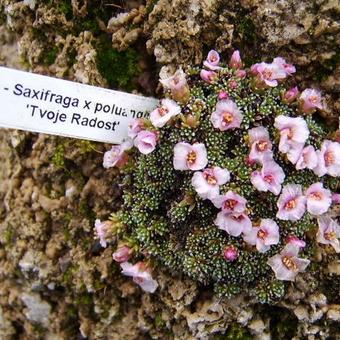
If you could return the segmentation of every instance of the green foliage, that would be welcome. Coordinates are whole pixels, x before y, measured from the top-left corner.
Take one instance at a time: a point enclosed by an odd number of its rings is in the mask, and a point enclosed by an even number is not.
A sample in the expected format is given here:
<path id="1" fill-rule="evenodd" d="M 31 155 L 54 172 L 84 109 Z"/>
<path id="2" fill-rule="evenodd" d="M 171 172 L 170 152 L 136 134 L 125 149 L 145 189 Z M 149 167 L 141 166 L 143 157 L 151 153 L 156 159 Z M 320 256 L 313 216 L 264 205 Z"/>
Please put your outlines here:
<path id="1" fill-rule="evenodd" d="M 229 326 L 227 331 L 225 334 L 221 335 L 214 336 L 213 340 L 252 340 L 253 338 L 247 329 L 241 325 L 237 323 L 234 323 Z"/>
<path id="2" fill-rule="evenodd" d="M 132 81 L 140 72 L 138 64 L 138 53 L 134 49 L 130 48 L 123 52 L 120 52 L 113 48 L 110 39 L 106 35 L 102 35 L 99 40 L 97 47 L 97 59 L 98 69 L 103 77 L 106 79 L 111 87 L 116 87 L 123 88 L 130 91 L 133 87 Z"/>
<path id="3" fill-rule="evenodd" d="M 276 115 L 284 115 L 294 117 L 300 115 L 296 104 L 288 105 L 282 102 L 281 94 L 285 87 L 280 85 L 276 88 L 256 89 L 249 77 L 241 80 L 235 76 L 235 71 L 225 67 L 219 73 L 219 79 L 210 85 L 200 79 L 198 69 L 188 69 L 188 83 L 191 87 L 190 99 L 186 104 L 181 106 L 182 114 L 173 118 L 171 122 L 157 131 L 159 137 L 156 149 L 147 155 L 131 151 L 132 165 L 124 169 L 123 202 L 121 211 L 114 217 L 120 221 L 117 233 L 119 238 L 128 239 L 142 251 L 137 256 L 147 254 L 157 261 L 158 265 L 165 265 L 174 273 L 180 272 L 205 285 L 213 285 L 217 296 L 229 298 L 244 290 L 253 292 L 261 303 L 274 303 L 283 296 L 285 289 L 283 282 L 275 280 L 273 272 L 267 263 L 268 259 L 282 250 L 286 243 L 287 236 L 295 235 L 304 239 L 317 228 L 315 219 L 307 213 L 297 222 L 276 219 L 278 197 L 269 192 L 259 192 L 251 183 L 250 178 L 252 171 L 260 169 L 258 165 L 247 162 L 249 151 L 248 130 L 256 126 L 263 126 L 267 128 L 273 145 L 273 158 L 283 169 L 286 175 L 283 185 L 290 183 L 300 184 L 305 188 L 321 179 L 310 170 L 297 171 L 294 165 L 287 161 L 284 155 L 278 152 L 278 133 L 273 126 Z M 251 220 L 256 222 L 264 218 L 274 219 L 280 227 L 280 242 L 263 254 L 244 243 L 242 236 L 234 237 L 216 227 L 214 221 L 219 210 L 208 200 L 202 200 L 196 193 L 191 184 L 193 171 L 176 171 L 173 167 L 173 148 L 179 142 L 204 143 L 208 154 L 208 167 L 215 166 L 228 169 L 231 173 L 231 180 L 220 188 L 222 194 L 230 190 L 238 193 L 247 199 L 247 211 Z M 244 117 L 240 128 L 223 132 L 213 127 L 210 118 L 214 110 L 221 90 L 226 91 L 242 112 Z M 311 115 L 306 118 L 311 134 L 308 142 L 319 148 L 322 140 L 327 134 L 323 126 L 317 123 Z M 224 250 L 231 245 L 239 251 L 236 261 L 227 261 L 224 256 Z M 308 239 L 306 248 L 300 252 L 302 257 L 312 256 L 315 241 Z M 199 121 L 192 127 L 185 123 L 185 118 L 189 113 Z M 334 180 L 325 175 L 322 180 L 326 188 L 335 187 Z M 114 59 L 117 52 L 111 50 L 106 52 Z"/>

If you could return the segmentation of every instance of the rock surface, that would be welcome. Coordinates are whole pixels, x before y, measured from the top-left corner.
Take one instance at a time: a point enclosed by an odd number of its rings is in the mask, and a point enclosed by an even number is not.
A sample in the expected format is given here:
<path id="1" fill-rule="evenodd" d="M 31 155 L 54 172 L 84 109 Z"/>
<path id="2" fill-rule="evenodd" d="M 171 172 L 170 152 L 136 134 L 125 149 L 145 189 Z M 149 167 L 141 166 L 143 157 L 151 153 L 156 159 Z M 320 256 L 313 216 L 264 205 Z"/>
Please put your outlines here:
<path id="1" fill-rule="evenodd" d="M 10 130 L 0 130 L 0 339 L 151 339 L 245 339 L 303 339 L 326 339 L 338 336 L 340 287 L 339 258 L 331 254 L 327 265 L 320 264 L 317 270 L 300 276 L 290 288 L 284 300 L 275 306 L 262 306 L 250 297 L 241 296 L 225 301 L 218 300 L 208 288 L 198 286 L 189 280 L 159 270 L 157 277 L 160 287 L 154 295 L 143 294 L 130 280 L 120 275 L 118 266 L 112 261 L 111 250 L 101 248 L 98 241 L 93 238 L 93 225 L 95 217 L 105 218 L 120 205 L 119 175 L 115 169 L 105 171 L 102 167 L 102 153 L 110 146 L 102 144 Z M 0 63 L 7 66 L 100 86 L 157 93 L 157 74 L 161 67 L 171 70 L 184 63 L 200 64 L 211 47 L 228 57 L 235 48 L 240 48 L 248 64 L 280 54 L 299 67 L 295 79 L 304 85 L 321 87 L 328 100 L 330 124 L 338 118 L 340 103 L 336 101 L 340 90 L 339 47 L 335 44 L 339 37 L 339 4 L 337 0 L 295 1 L 252 0 L 230 1 L 213 0 L 139 1 L 93 1 L 62 0 L 46 1 L 28 1 L 0 0 Z M 319 262 L 328 256 L 320 249 Z"/>

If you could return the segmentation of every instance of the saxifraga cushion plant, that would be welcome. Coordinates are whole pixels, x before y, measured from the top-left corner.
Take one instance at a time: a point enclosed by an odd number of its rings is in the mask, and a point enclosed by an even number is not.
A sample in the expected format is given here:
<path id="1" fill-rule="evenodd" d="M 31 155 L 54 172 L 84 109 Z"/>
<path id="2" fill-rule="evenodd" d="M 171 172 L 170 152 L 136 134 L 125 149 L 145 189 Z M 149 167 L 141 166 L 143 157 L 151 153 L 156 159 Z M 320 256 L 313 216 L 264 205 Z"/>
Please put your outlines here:
<path id="1" fill-rule="evenodd" d="M 279 57 L 268 63 L 261 62 L 245 70 L 238 51 L 234 52 L 227 66 L 221 62 L 217 51 L 210 51 L 202 69 L 195 68 L 179 69 L 172 77 L 160 80 L 165 90 L 165 97 L 147 119 L 135 119 L 128 130 L 129 138 L 105 153 L 103 164 L 105 168 L 118 167 L 123 174 L 123 205 L 106 221 L 97 220 L 95 229 L 102 246 L 114 245 L 113 259 L 120 263 L 123 274 L 128 275 L 147 292 L 154 292 L 158 286 L 154 271 L 157 266 L 166 266 L 171 273 L 181 273 L 204 285 L 212 285 L 220 296 L 231 296 L 242 291 L 254 292 L 262 303 L 280 298 L 284 293 L 285 282 L 294 280 L 299 272 L 307 271 L 316 245 L 323 247 L 331 253 L 339 252 L 340 226 L 328 213 L 332 205 L 339 203 L 340 146 L 333 128 L 327 127 L 317 113 L 323 109 L 321 94 L 315 89 L 306 89 L 301 92 L 296 86 L 286 90 L 282 83 L 295 72 L 295 67 Z"/>

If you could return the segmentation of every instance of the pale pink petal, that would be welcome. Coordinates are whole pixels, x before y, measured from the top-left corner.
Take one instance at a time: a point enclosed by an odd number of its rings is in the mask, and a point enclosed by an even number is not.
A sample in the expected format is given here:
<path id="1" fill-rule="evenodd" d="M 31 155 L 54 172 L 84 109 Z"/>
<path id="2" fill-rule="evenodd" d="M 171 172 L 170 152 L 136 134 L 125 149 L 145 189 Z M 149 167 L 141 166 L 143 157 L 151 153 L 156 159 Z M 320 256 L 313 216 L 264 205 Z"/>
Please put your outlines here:
<path id="1" fill-rule="evenodd" d="M 296 165 L 296 169 L 299 170 L 306 168 L 313 170 L 317 165 L 318 159 L 316 152 L 313 146 L 309 145 L 304 148 L 301 153 L 297 161 Z"/>
<path id="2" fill-rule="evenodd" d="M 180 142 L 175 145 L 174 150 L 174 154 L 173 163 L 174 169 L 179 170 L 187 170 L 189 169 L 187 163 L 187 156 L 188 154 L 191 150 L 191 145 L 187 143 L 183 142 Z"/>
<path id="3" fill-rule="evenodd" d="M 217 183 L 213 185 L 208 183 L 207 180 L 204 175 L 203 172 L 195 172 L 192 178 L 191 182 L 193 186 L 198 194 L 202 199 L 212 199 L 218 196 L 219 194 L 219 187 Z"/>
<path id="4" fill-rule="evenodd" d="M 226 183 L 230 180 L 230 173 L 227 169 L 223 169 L 219 167 L 213 167 L 213 171 L 217 181 L 218 185 L 222 185 Z"/>
<path id="5" fill-rule="evenodd" d="M 302 111 L 306 113 L 310 113 L 314 112 L 317 108 L 319 109 L 323 109 L 322 102 L 321 93 L 318 91 L 314 89 L 305 89 L 301 94 L 299 99 L 301 104 L 300 107 Z"/>
<path id="6" fill-rule="evenodd" d="M 213 72 L 215 71 L 210 71 L 206 70 L 202 69 L 204 70 L 201 70 L 200 75 L 201 79 L 210 84 L 210 83 L 214 82 L 217 78 L 217 73 Z"/>
<path id="7" fill-rule="evenodd" d="M 218 213 L 217 217 L 214 222 L 220 229 L 225 230 L 229 235 L 237 237 L 243 232 L 250 229 L 252 227 L 251 222 L 248 216 L 242 213 L 241 214 L 237 213 L 226 213 L 222 211 Z"/>
<path id="8" fill-rule="evenodd" d="M 137 135 L 134 140 L 134 144 L 142 154 L 148 154 L 155 150 L 155 148 L 157 143 L 157 134 L 154 132 L 146 130 L 141 130 Z"/>
<path id="9" fill-rule="evenodd" d="M 203 62 L 204 66 L 211 70 L 216 70 L 221 69 L 221 67 L 217 65 L 219 65 L 220 57 L 217 51 L 213 50 L 211 50 L 208 54 L 207 59 Z"/>
<path id="10" fill-rule="evenodd" d="M 340 253 L 340 240 L 339 242 L 340 234 L 340 227 L 338 223 L 327 215 L 322 216 L 318 217 L 318 221 L 319 229 L 317 235 L 317 242 L 322 244 L 331 245 L 334 249 L 336 253 Z"/>
<path id="11" fill-rule="evenodd" d="M 332 203 L 331 194 L 330 190 L 324 188 L 322 182 L 312 184 L 305 192 L 305 195 L 307 199 L 307 210 L 310 214 L 315 215 L 319 215 L 323 214 L 328 211 L 328 210 Z"/>
<path id="12" fill-rule="evenodd" d="M 162 99 L 160 103 L 160 107 L 157 108 L 150 113 L 150 119 L 152 124 L 156 127 L 162 127 L 173 117 L 177 115 L 181 112 L 181 109 L 179 105 L 174 101 L 170 99 Z"/>
<path id="13" fill-rule="evenodd" d="M 301 155 L 303 151 L 304 145 L 304 143 L 291 143 L 290 146 L 289 150 L 287 152 L 287 158 L 292 164 L 296 164 Z"/>
<path id="14" fill-rule="evenodd" d="M 239 128 L 241 124 L 243 117 L 236 104 L 236 103 L 231 100 L 221 100 L 217 102 L 215 111 L 212 112 L 211 117 L 211 121 L 214 127 L 222 131 L 225 131 L 229 129 L 235 128 Z"/>
<path id="15" fill-rule="evenodd" d="M 196 154 L 196 160 L 193 164 L 189 164 L 190 171 L 191 170 L 199 170 L 205 168 L 208 162 L 207 153 L 207 151 L 204 144 L 200 143 L 196 143 L 192 145 L 192 149 Z"/>
<path id="16" fill-rule="evenodd" d="M 291 184 L 287 184 L 283 189 L 281 194 L 277 202 L 278 210 L 277 215 L 276 213 L 277 218 L 284 220 L 288 220 L 295 221 L 299 220 L 304 214 L 306 209 L 306 197 L 302 195 L 302 190 L 301 185 Z"/>
<path id="17" fill-rule="evenodd" d="M 241 213 L 245 211 L 247 202 L 245 198 L 229 190 L 226 194 L 218 196 L 213 200 L 212 201 L 214 205 L 218 208 L 222 208 L 223 211 L 227 213 L 235 212 L 237 213 Z"/>

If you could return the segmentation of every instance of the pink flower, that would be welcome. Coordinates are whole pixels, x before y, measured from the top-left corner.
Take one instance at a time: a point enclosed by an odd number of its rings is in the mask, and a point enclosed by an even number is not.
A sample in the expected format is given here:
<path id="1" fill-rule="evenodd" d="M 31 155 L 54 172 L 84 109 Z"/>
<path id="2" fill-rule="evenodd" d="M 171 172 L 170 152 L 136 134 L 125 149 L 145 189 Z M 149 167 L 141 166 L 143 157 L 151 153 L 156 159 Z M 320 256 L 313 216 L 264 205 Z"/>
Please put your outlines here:
<path id="1" fill-rule="evenodd" d="M 296 276 L 299 272 L 303 272 L 309 264 L 310 262 L 309 260 L 300 258 L 298 256 L 299 250 L 300 248 L 296 245 L 291 244 L 287 244 L 280 254 L 278 254 L 268 259 L 267 264 L 271 267 L 274 272 L 277 279 L 281 280 L 290 281 L 294 281 Z"/>
<path id="2" fill-rule="evenodd" d="M 143 290 L 150 293 L 154 293 L 158 286 L 158 283 L 152 277 L 149 270 L 143 262 L 139 262 L 134 265 L 128 262 L 124 262 L 120 264 L 120 265 L 122 269 L 122 274 L 126 275 L 127 276 L 133 277 L 133 281 L 139 285 Z"/>
<path id="3" fill-rule="evenodd" d="M 321 93 L 318 91 L 314 89 L 305 89 L 301 94 L 299 99 L 300 103 L 300 108 L 302 112 L 309 113 L 313 113 L 317 108 L 321 110 L 323 109 L 322 103 L 321 100 Z"/>
<path id="4" fill-rule="evenodd" d="M 226 194 L 215 197 L 212 201 L 214 205 L 218 208 L 222 208 L 223 213 L 241 213 L 245 211 L 247 202 L 245 198 L 229 190 Z"/>
<path id="5" fill-rule="evenodd" d="M 305 242 L 294 235 L 289 235 L 286 240 L 287 245 L 288 244 L 292 244 L 298 246 L 299 248 L 303 248 L 307 245 L 306 244 Z"/>
<path id="6" fill-rule="evenodd" d="M 253 128 L 248 131 L 249 141 L 249 142 L 251 146 L 251 150 L 249 156 L 249 161 L 251 162 L 255 161 L 261 163 L 262 163 L 264 155 L 271 155 L 272 144 L 269 138 L 269 134 L 267 129 L 261 126 L 262 127 L 259 127 Z"/>
<path id="7" fill-rule="evenodd" d="M 144 130 L 139 132 L 134 140 L 134 144 L 142 154 L 148 154 L 150 153 L 155 149 L 157 141 L 157 134 L 154 132 L 146 130 Z"/>
<path id="8" fill-rule="evenodd" d="M 112 148 L 104 153 L 103 160 L 103 167 L 106 168 L 115 167 L 113 166 L 121 167 L 123 166 L 127 163 L 128 159 L 128 155 L 124 152 L 132 147 L 132 143 L 130 140 L 126 140 L 119 145 L 112 146 Z"/>
<path id="9" fill-rule="evenodd" d="M 203 170 L 202 172 L 198 171 L 194 173 L 191 183 L 200 197 L 203 199 L 212 199 L 219 195 L 219 189 L 220 185 L 227 183 L 230 179 L 230 174 L 228 170 L 217 167 L 214 167 Z"/>
<path id="10" fill-rule="evenodd" d="M 157 108 L 150 113 L 150 119 L 152 124 L 156 127 L 160 128 L 164 126 L 172 117 L 178 115 L 181 111 L 181 109 L 179 105 L 174 101 L 170 99 L 162 99 L 160 103 L 161 103 L 161 106 Z"/>
<path id="11" fill-rule="evenodd" d="M 261 171 L 254 171 L 251 175 L 251 182 L 256 189 L 260 191 L 265 191 L 263 192 L 269 191 L 278 196 L 281 191 L 281 185 L 285 179 L 285 175 L 282 169 L 276 162 L 271 159 L 264 161 Z"/>
<path id="12" fill-rule="evenodd" d="M 245 70 L 236 70 L 235 75 L 237 77 L 241 79 L 244 79 L 246 77 L 247 73 Z"/>
<path id="13" fill-rule="evenodd" d="M 276 217 L 283 220 L 287 220 L 296 221 L 300 219 L 304 215 L 306 208 L 306 197 L 302 195 L 302 190 L 301 185 L 291 184 L 287 184 L 283 189 L 281 194 L 277 202 L 278 210 Z"/>
<path id="14" fill-rule="evenodd" d="M 229 66 L 234 69 L 238 69 L 242 68 L 243 65 L 242 62 L 240 55 L 240 52 L 237 50 L 235 50 L 232 55 L 229 62 Z"/>
<path id="15" fill-rule="evenodd" d="M 209 69 L 211 70 L 215 70 L 222 69 L 220 68 L 222 67 L 218 66 L 220 59 L 219 53 L 214 50 L 211 50 L 208 54 L 207 58 L 204 62 L 203 65 Z"/>
<path id="16" fill-rule="evenodd" d="M 228 93 L 227 92 L 222 90 L 222 91 L 219 92 L 218 96 L 218 100 L 228 99 L 229 97 Z"/>
<path id="17" fill-rule="evenodd" d="M 285 72 L 287 76 L 292 74 L 296 72 L 296 69 L 294 65 L 290 64 L 288 64 L 284 58 L 280 57 L 277 57 L 273 59 L 273 64 L 275 64 L 279 67 Z"/>
<path id="18" fill-rule="evenodd" d="M 263 253 L 269 250 L 271 245 L 279 244 L 279 239 L 280 237 L 279 232 L 279 228 L 275 221 L 271 219 L 262 219 L 260 226 L 254 226 L 250 229 L 245 232 L 243 236 L 244 241 L 251 245 L 256 245 L 256 249 L 260 252 Z"/>
<path id="19" fill-rule="evenodd" d="M 174 75 L 166 79 L 161 79 L 160 81 L 164 87 L 170 89 L 173 98 L 177 101 L 181 103 L 186 103 L 189 98 L 190 94 L 190 91 L 186 80 L 186 76 L 182 69 L 181 68 L 176 71 Z"/>
<path id="20" fill-rule="evenodd" d="M 278 85 L 278 79 L 282 79 L 286 78 L 286 71 L 281 67 L 274 63 L 270 64 L 262 62 L 261 63 L 253 65 L 251 69 L 252 72 L 256 74 L 258 86 L 265 86 L 274 87 Z"/>
<path id="21" fill-rule="evenodd" d="M 194 170 L 194 171 L 202 169 L 207 165 L 208 161 L 207 156 L 207 152 L 204 144 L 200 143 L 196 143 L 192 145 L 185 142 L 180 142 L 175 145 L 174 150 L 174 154 L 173 163 L 174 169 L 179 170 Z"/>
<path id="22" fill-rule="evenodd" d="M 328 216 L 320 216 L 318 219 L 318 223 L 319 227 L 317 235 L 317 242 L 321 243 L 322 244 L 331 245 L 338 254 L 340 251 L 340 244 L 339 240 L 340 236 L 340 227 L 337 222 Z"/>
<path id="23" fill-rule="evenodd" d="M 317 165 L 318 159 L 317 154 L 313 146 L 309 145 L 309 146 L 304 147 L 296 163 L 296 169 L 299 170 L 307 168 L 310 169 L 314 169 Z"/>
<path id="24" fill-rule="evenodd" d="M 100 219 L 96 219 L 95 222 L 95 231 L 100 241 L 101 246 L 105 248 L 107 246 L 107 242 L 106 238 L 110 236 L 111 232 L 112 225 L 110 221 L 106 221 L 102 222 L 101 221 Z"/>
<path id="25" fill-rule="evenodd" d="M 132 139 L 134 139 L 137 135 L 138 133 L 144 129 L 144 120 L 142 119 L 136 118 L 138 119 L 134 119 L 129 125 L 128 130 L 128 136 Z"/>
<path id="26" fill-rule="evenodd" d="M 125 245 L 121 245 L 123 246 L 118 246 L 117 250 L 112 254 L 113 258 L 116 262 L 127 262 L 130 258 L 133 252 L 133 250 L 129 247 Z"/>
<path id="27" fill-rule="evenodd" d="M 280 136 L 279 149 L 282 153 L 286 153 L 289 160 L 294 164 L 296 163 L 302 151 L 304 145 L 309 136 L 309 132 L 307 124 L 303 118 L 299 117 L 289 117 L 281 115 L 277 117 L 276 116 L 274 125 L 280 132 Z"/>
<path id="28" fill-rule="evenodd" d="M 330 190 L 324 188 L 322 183 L 318 182 L 311 185 L 305 192 L 307 206 L 307 210 L 310 214 L 315 215 L 320 215 L 326 213 L 329 208 L 332 202 Z"/>
<path id="29" fill-rule="evenodd" d="M 238 252 L 237 248 L 232 245 L 228 246 L 224 249 L 223 254 L 224 258 L 228 261 L 231 262 L 235 261 L 238 257 L 239 256 L 239 252 Z"/>
<path id="30" fill-rule="evenodd" d="M 320 177 L 326 174 L 335 177 L 340 176 L 340 143 L 336 142 L 333 142 L 329 140 L 324 140 L 321 146 L 321 151 L 317 150 L 318 161 L 317 166 L 313 169 L 314 173 Z"/>
<path id="31" fill-rule="evenodd" d="M 221 100 L 217 102 L 215 111 L 211 115 L 211 121 L 214 127 L 222 131 L 225 131 L 234 128 L 239 128 L 242 122 L 243 116 L 237 107 L 236 103 L 231 100 Z"/>
<path id="32" fill-rule="evenodd" d="M 336 204 L 340 204 L 340 194 L 336 193 L 333 193 L 332 196 L 332 202 Z"/>
<path id="33" fill-rule="evenodd" d="M 260 67 L 260 63 L 255 63 L 257 64 L 252 65 L 250 69 L 250 73 L 253 75 L 258 75 L 259 71 L 258 70 L 259 65 Z"/>
<path id="34" fill-rule="evenodd" d="M 282 94 L 282 100 L 287 104 L 289 104 L 295 101 L 299 93 L 298 87 L 296 86 L 286 91 Z"/>
<path id="35" fill-rule="evenodd" d="M 252 228 L 252 224 L 251 221 L 247 215 L 243 213 L 227 213 L 224 211 L 220 211 L 222 212 L 219 212 L 214 222 L 215 225 L 219 227 L 219 229 L 226 231 L 229 235 L 237 237 L 242 233 L 246 232 Z"/>
<path id="36" fill-rule="evenodd" d="M 217 75 L 214 71 L 210 71 L 202 69 L 200 73 L 200 75 L 201 79 L 208 83 L 212 83 L 213 82 L 217 79 Z"/>

